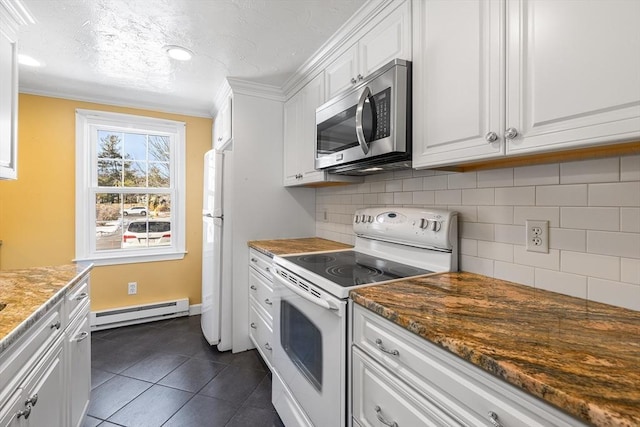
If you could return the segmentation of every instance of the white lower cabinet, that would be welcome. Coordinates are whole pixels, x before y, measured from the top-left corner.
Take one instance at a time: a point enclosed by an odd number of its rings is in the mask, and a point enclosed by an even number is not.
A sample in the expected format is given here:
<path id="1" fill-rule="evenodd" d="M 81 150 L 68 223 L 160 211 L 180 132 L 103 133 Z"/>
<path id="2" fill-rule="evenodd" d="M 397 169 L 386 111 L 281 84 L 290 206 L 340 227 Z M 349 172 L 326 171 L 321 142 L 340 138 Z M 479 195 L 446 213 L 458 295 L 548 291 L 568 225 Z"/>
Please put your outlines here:
<path id="1" fill-rule="evenodd" d="M 77 427 L 81 426 L 88 407 L 91 388 L 91 370 L 90 366 L 91 360 L 91 345 L 90 330 L 89 303 L 83 305 L 78 317 L 67 330 L 65 337 L 65 347 L 67 364 L 66 369 L 68 411 L 69 427 Z"/>
<path id="2" fill-rule="evenodd" d="M 352 417 L 363 427 L 397 423 L 397 427 L 406 425 L 463 426 L 544 427 L 577 427 L 585 424 L 519 389 L 491 375 L 456 356 L 354 303 L 353 314 L 352 387 Z"/>
<path id="3" fill-rule="evenodd" d="M 249 335 L 251 340 L 267 365 L 272 371 L 273 313 L 273 283 L 271 273 L 272 260 L 267 256 L 251 248 L 249 252 Z"/>

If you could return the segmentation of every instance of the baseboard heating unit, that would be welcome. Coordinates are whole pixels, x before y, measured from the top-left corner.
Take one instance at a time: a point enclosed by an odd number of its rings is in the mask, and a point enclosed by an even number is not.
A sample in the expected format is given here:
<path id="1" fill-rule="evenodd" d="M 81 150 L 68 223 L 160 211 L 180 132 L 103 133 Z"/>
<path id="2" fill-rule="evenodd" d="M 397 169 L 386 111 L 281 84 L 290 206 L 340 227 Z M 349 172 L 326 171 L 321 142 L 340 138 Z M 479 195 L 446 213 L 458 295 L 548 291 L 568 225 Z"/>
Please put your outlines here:
<path id="1" fill-rule="evenodd" d="M 106 310 L 91 312 L 91 330 L 99 330 L 160 320 L 189 315 L 189 300 L 187 298 L 177 300 L 146 304 Z"/>

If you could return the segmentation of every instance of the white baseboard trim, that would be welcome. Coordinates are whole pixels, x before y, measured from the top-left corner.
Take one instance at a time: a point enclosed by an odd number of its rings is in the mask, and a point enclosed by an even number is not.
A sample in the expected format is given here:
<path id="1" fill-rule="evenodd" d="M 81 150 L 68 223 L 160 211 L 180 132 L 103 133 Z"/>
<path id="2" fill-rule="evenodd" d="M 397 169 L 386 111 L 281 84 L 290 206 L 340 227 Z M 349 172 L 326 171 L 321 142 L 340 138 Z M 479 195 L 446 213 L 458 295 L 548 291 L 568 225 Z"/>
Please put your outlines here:
<path id="1" fill-rule="evenodd" d="M 202 304 L 194 304 L 189 306 L 189 316 L 200 315 L 202 311 Z"/>

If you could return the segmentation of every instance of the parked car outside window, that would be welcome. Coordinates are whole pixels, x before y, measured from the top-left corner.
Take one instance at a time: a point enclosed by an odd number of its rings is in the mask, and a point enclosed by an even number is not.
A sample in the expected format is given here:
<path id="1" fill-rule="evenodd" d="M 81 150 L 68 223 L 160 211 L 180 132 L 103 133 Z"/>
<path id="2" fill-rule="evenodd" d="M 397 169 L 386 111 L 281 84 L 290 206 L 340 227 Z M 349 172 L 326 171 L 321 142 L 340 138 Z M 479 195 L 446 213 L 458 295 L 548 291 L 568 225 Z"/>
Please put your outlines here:
<path id="1" fill-rule="evenodd" d="M 142 206 L 136 206 L 123 210 L 123 214 L 124 216 L 133 215 L 137 215 L 146 216 L 147 214 L 147 208 Z"/>
<path id="2" fill-rule="evenodd" d="M 171 223 L 169 219 L 158 219 L 142 220 L 133 220 L 128 224 L 126 230 L 123 234 L 123 239 L 122 248 L 137 248 L 151 246 L 166 246 L 171 244 Z"/>

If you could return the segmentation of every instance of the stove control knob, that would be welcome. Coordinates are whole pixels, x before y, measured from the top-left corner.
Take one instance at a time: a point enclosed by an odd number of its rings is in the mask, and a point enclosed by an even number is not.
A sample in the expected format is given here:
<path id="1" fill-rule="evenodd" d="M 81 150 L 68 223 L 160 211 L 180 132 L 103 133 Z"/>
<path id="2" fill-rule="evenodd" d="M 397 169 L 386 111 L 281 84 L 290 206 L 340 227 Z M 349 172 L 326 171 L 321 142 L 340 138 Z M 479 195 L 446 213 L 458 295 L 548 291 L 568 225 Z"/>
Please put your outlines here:
<path id="1" fill-rule="evenodd" d="M 367 216 L 363 214 L 361 217 L 361 222 L 363 223 L 367 222 L 366 221 Z"/>
<path id="2" fill-rule="evenodd" d="M 373 222 L 374 218 L 372 216 L 368 216 L 367 219 L 368 222 L 371 223 Z"/>
<path id="3" fill-rule="evenodd" d="M 355 214 L 354 221 L 356 224 L 360 222 L 360 216 L 356 215 Z"/>
<path id="4" fill-rule="evenodd" d="M 441 226 L 441 223 L 438 221 L 432 221 L 431 226 L 431 230 L 436 232 L 440 230 Z"/>
<path id="5" fill-rule="evenodd" d="M 420 228 L 423 229 L 427 229 L 427 228 L 429 224 L 429 220 L 424 218 L 422 218 L 420 224 Z"/>

